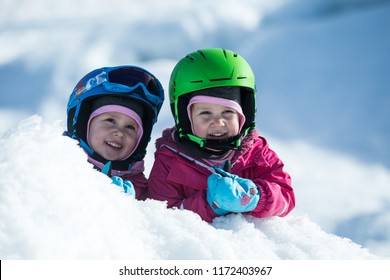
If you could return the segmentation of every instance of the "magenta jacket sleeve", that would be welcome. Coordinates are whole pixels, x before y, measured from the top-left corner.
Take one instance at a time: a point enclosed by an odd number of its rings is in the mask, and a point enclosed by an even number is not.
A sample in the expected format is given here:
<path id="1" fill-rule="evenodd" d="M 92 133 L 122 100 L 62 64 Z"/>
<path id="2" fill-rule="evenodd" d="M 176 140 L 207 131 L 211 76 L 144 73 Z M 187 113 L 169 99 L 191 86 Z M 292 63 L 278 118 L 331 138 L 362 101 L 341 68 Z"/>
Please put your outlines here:
<path id="1" fill-rule="evenodd" d="M 210 222 L 217 216 L 208 204 L 206 199 L 207 179 L 211 172 L 193 165 L 186 160 L 174 154 L 166 148 L 160 148 L 155 155 L 155 161 L 149 177 L 148 198 L 154 199 L 167 202 L 169 208 L 177 207 L 175 208 L 190 210 L 199 214 L 203 220 Z"/>
<path id="2" fill-rule="evenodd" d="M 143 172 L 129 176 L 123 176 L 122 179 L 125 180 L 129 180 L 133 184 L 136 194 L 136 199 L 139 200 L 145 200 L 147 196 L 147 192 L 148 182 Z"/>
<path id="3" fill-rule="evenodd" d="M 291 178 L 289 174 L 283 170 L 284 165 L 275 152 L 269 148 L 266 139 L 259 137 L 252 143 L 251 150 L 251 157 L 247 156 L 247 153 L 237 159 L 237 163 L 233 167 L 231 171 L 241 177 L 251 179 L 259 188 L 261 195 L 260 200 L 256 208 L 248 214 L 261 218 L 264 217 L 277 216 L 284 217 L 295 208 L 295 197 L 293 189 L 291 185 Z"/>

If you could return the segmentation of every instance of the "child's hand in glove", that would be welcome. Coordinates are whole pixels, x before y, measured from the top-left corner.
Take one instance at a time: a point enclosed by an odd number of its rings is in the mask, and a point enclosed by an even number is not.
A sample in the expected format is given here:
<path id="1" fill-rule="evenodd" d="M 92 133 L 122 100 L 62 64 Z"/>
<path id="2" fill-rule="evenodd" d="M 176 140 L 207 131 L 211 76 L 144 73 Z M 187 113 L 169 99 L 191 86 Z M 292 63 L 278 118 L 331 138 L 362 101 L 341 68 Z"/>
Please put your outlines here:
<path id="1" fill-rule="evenodd" d="M 230 212 L 240 213 L 241 212 L 248 212 L 254 210 L 260 199 L 260 193 L 256 185 L 249 179 L 245 179 L 230 173 L 218 167 L 214 167 L 216 173 L 211 174 L 208 179 L 207 201 L 217 215 L 224 215 Z"/>
<path id="2" fill-rule="evenodd" d="M 126 180 L 124 180 L 121 178 L 117 176 L 112 176 L 111 179 L 112 179 L 112 183 L 122 188 L 124 193 L 135 198 L 136 195 L 135 190 L 133 185 L 130 181 Z M 104 165 L 104 166 L 101 171 L 104 174 L 108 176 L 111 172 L 111 160 Z"/>
<path id="3" fill-rule="evenodd" d="M 112 183 L 122 188 L 124 193 L 135 198 L 135 190 L 133 185 L 130 181 L 126 180 L 124 180 L 121 178 L 117 176 L 113 176 L 112 178 L 111 176 L 112 182 Z"/>

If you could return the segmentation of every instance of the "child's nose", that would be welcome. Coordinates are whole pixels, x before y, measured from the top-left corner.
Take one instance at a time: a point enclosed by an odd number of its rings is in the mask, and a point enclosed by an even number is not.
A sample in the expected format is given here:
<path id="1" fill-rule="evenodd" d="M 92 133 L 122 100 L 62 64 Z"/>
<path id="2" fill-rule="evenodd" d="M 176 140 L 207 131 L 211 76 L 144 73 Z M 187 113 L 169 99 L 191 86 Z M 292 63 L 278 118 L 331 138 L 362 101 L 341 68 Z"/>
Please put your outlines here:
<path id="1" fill-rule="evenodd" d="M 124 134 L 124 132 L 122 128 L 120 127 L 115 127 L 113 132 L 114 134 L 114 135 L 122 137 Z"/>
<path id="2" fill-rule="evenodd" d="M 217 126 L 224 126 L 225 124 L 224 119 L 222 117 L 218 116 L 216 116 L 215 118 L 214 116 L 213 124 Z"/>

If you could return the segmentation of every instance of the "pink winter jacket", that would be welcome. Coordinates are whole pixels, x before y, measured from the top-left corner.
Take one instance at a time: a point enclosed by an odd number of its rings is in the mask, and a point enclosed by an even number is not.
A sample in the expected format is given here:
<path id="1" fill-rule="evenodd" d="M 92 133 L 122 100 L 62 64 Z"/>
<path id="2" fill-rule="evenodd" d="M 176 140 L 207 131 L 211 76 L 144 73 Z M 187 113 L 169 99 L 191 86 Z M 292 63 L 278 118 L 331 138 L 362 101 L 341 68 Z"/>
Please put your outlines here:
<path id="1" fill-rule="evenodd" d="M 148 198 L 163 201 L 167 201 L 168 207 L 183 208 L 198 213 L 203 220 L 210 222 L 217 216 L 208 203 L 206 197 L 208 176 L 212 173 L 209 169 L 193 162 L 186 157 L 191 157 L 174 140 L 172 136 L 174 128 L 170 128 L 163 131 L 163 136 L 156 141 L 155 161 L 149 176 Z M 289 174 L 283 171 L 284 165 L 275 152 L 270 149 L 266 140 L 258 134 L 257 130 L 253 130 L 243 141 L 241 150 L 236 151 L 232 159 L 232 166 L 231 173 L 252 180 L 259 188 L 261 195 L 258 205 L 253 211 L 245 213 L 260 218 L 275 216 L 285 217 L 295 206 L 295 198 Z M 171 149 L 187 155 L 181 155 Z M 202 162 L 200 158 L 195 159 Z"/>

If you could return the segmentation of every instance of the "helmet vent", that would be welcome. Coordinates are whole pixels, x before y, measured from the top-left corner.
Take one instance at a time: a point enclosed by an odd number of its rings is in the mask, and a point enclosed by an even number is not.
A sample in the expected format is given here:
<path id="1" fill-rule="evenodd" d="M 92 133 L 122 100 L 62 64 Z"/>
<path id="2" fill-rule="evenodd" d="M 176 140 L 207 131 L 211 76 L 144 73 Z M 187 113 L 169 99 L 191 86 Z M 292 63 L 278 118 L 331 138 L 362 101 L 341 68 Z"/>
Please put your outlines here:
<path id="1" fill-rule="evenodd" d="M 218 81 L 222 81 L 231 80 L 231 78 L 218 78 L 216 79 L 210 79 L 211 82 Z"/>
<path id="2" fill-rule="evenodd" d="M 227 53 L 225 49 L 223 49 L 223 53 L 226 60 L 227 57 Z"/>
<path id="3" fill-rule="evenodd" d="M 205 55 L 202 51 L 198 51 L 202 56 L 206 61 L 206 56 Z"/>

